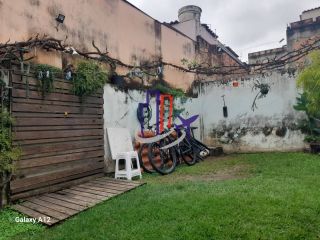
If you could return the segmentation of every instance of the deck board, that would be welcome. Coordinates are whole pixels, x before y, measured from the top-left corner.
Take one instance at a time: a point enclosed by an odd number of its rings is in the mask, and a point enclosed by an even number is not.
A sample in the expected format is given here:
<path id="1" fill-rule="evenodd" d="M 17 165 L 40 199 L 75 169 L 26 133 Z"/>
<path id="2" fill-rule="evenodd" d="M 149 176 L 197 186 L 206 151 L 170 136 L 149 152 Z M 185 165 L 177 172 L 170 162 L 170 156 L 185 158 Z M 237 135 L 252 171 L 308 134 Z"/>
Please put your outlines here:
<path id="1" fill-rule="evenodd" d="M 51 193 L 47 193 L 29 198 L 19 204 L 13 205 L 13 209 L 38 220 L 41 219 L 43 224 L 51 226 L 79 213 L 80 212 L 94 206 L 99 203 L 143 185 L 145 183 L 139 182 L 135 182 L 123 180 L 113 179 L 105 177 L 100 177 L 85 183 L 84 183 Z"/>

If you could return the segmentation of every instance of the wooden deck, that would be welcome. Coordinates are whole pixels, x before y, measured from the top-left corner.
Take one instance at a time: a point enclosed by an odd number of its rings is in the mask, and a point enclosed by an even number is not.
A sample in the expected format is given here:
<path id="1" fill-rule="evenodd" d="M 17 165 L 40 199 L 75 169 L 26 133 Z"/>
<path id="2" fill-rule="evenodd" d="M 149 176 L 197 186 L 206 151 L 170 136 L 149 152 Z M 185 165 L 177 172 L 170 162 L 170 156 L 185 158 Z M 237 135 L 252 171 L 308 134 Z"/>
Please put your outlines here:
<path id="1" fill-rule="evenodd" d="M 32 218 L 36 218 L 36 220 L 50 226 L 66 219 L 99 203 L 133 189 L 144 184 L 145 183 L 122 180 L 118 180 L 105 177 L 101 177 L 91 181 L 52 193 L 48 193 L 26 199 L 24 202 L 14 205 L 12 208 Z"/>

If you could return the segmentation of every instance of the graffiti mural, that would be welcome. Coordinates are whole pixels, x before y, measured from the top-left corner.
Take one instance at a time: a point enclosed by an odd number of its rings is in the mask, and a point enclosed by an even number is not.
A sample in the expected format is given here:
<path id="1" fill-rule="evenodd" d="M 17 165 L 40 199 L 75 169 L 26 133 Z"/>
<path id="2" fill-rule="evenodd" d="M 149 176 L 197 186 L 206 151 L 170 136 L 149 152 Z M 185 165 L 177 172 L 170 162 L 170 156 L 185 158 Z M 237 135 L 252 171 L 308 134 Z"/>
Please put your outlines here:
<path id="1" fill-rule="evenodd" d="M 191 124 L 198 119 L 199 115 L 195 115 L 190 117 L 186 119 L 179 115 L 175 116 L 173 115 L 174 101 L 174 97 L 169 94 L 164 94 L 157 90 L 148 90 L 146 93 L 146 102 L 138 104 L 137 115 L 140 124 L 140 128 L 139 133 L 141 134 L 136 134 L 136 140 L 142 143 L 150 143 L 158 141 L 166 137 L 175 131 L 183 132 L 180 137 L 173 143 L 171 143 L 169 147 L 173 144 L 177 144 L 182 141 L 184 137 L 190 137 L 191 131 Z M 151 98 L 155 98 L 155 123 L 153 124 L 150 123 L 152 116 L 153 110 L 151 106 Z M 153 137 L 145 138 L 144 134 L 146 130 L 152 130 L 154 126 L 155 132 L 155 136 Z M 175 124 L 174 121 L 175 118 L 179 119 L 181 123 L 179 124 Z"/>
<path id="2" fill-rule="evenodd" d="M 174 171 L 177 164 L 184 162 L 188 165 L 191 166 L 200 161 L 210 154 L 210 149 L 205 145 L 193 137 L 191 125 L 199 118 L 199 115 L 195 115 L 187 118 L 182 117 L 179 113 L 175 114 L 174 107 L 174 96 L 169 94 L 164 94 L 157 90 L 150 90 L 146 92 L 146 102 L 138 104 L 137 114 L 140 125 L 141 128 L 136 132 L 135 138 L 140 147 L 139 152 L 140 163 L 143 169 L 149 173 L 157 172 L 161 174 L 168 174 Z M 145 153 L 147 148 L 147 156 L 143 158 L 143 153 Z M 155 112 L 155 116 L 152 117 L 152 112 Z M 176 124 L 175 120 L 176 120 L 180 123 Z"/>

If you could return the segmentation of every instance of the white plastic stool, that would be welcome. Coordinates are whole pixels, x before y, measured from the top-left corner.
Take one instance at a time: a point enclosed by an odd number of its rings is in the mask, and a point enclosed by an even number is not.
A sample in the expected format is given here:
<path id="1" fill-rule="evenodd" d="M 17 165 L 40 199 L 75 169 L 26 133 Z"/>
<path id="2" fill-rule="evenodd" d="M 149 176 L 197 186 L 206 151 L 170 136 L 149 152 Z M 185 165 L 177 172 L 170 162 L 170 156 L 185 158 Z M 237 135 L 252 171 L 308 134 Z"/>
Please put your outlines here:
<path id="1" fill-rule="evenodd" d="M 116 160 L 115 173 L 115 178 L 125 178 L 132 181 L 132 177 L 138 176 L 142 178 L 138 154 L 133 148 L 132 141 L 129 130 L 125 128 L 107 128 L 107 133 L 109 145 L 111 151 L 112 159 Z M 125 162 L 125 169 L 119 169 L 119 161 L 123 159 Z M 136 168 L 134 167 L 133 160 L 136 162 Z"/>
<path id="2" fill-rule="evenodd" d="M 136 176 L 139 176 L 141 180 L 142 176 L 139 161 L 139 160 L 137 152 L 133 151 L 128 152 L 118 153 L 116 159 L 115 176 L 116 180 L 118 178 L 125 178 L 129 180 Z M 125 168 L 122 170 L 119 169 L 119 162 L 122 158 L 125 162 Z M 133 164 L 133 160 L 135 160 L 136 164 L 136 168 L 134 168 Z"/>

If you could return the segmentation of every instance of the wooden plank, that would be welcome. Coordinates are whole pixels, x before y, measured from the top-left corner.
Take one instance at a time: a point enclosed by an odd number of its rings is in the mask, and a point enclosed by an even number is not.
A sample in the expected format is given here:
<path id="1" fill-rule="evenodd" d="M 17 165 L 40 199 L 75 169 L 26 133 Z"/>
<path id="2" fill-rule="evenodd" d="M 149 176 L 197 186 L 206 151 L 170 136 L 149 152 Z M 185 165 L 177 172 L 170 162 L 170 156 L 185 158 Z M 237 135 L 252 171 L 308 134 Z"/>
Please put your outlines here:
<path id="1" fill-rule="evenodd" d="M 101 192 L 108 194 L 115 195 L 113 194 L 117 194 L 121 191 L 105 188 L 107 187 L 100 186 L 95 184 L 90 181 L 90 182 L 79 185 L 76 186 L 87 189 L 96 191 Z"/>
<path id="2" fill-rule="evenodd" d="M 97 190 L 94 189 L 97 187 L 91 187 L 90 185 L 97 186 L 92 179 L 91 181 L 66 189 L 53 193 L 48 193 L 41 196 L 30 198 L 26 201 L 18 205 L 15 205 L 14 208 L 30 216 L 39 217 L 53 217 L 55 221 L 48 224 L 53 224 L 65 219 L 99 203 L 112 197 L 120 194 L 125 192 L 127 190 L 118 190 L 118 193 L 114 194 L 110 194 L 103 191 L 109 191 L 109 189 L 104 189 L 98 185 Z M 129 190 L 138 187 L 136 186 L 131 186 Z M 98 177 L 100 180 L 104 179 L 98 176 Z M 110 178 L 103 178 L 107 180 Z M 99 190 L 102 188 L 102 191 Z"/>
<path id="3" fill-rule="evenodd" d="M 95 183 L 91 182 L 81 185 L 81 187 L 87 187 L 94 188 L 98 190 L 100 188 L 101 190 L 102 188 L 104 192 L 106 192 L 114 194 L 119 194 L 123 192 L 123 190 L 117 189 L 115 189 L 109 188 L 103 185 L 99 185 Z"/>
<path id="4" fill-rule="evenodd" d="M 18 84 L 22 84 L 25 86 L 27 82 L 26 81 L 26 75 L 28 78 L 28 82 L 29 86 L 37 86 L 39 81 L 40 80 L 35 79 L 33 75 L 27 75 L 23 74 L 23 75 L 16 72 L 15 71 L 15 76 L 17 77 L 12 77 L 12 82 Z M 69 82 L 63 81 L 60 80 L 55 78 L 54 81 L 54 86 L 55 90 L 58 89 L 63 89 L 70 90 L 73 88 L 73 84 Z M 21 77 L 22 75 L 23 77 L 23 78 Z"/>
<path id="5" fill-rule="evenodd" d="M 130 189 L 134 186 L 125 186 L 115 183 L 107 182 L 95 181 L 94 179 L 93 183 L 100 184 L 102 186 L 104 186 L 111 189 L 115 189 L 118 190 L 116 189 L 125 190 Z"/>
<path id="6" fill-rule="evenodd" d="M 70 216 L 64 213 L 58 212 L 54 210 L 47 207 L 41 206 L 28 201 L 26 201 L 22 203 L 19 205 L 26 207 L 27 207 L 45 215 L 52 217 L 59 220 L 63 220 Z"/>
<path id="7" fill-rule="evenodd" d="M 67 119 L 65 118 L 72 119 L 79 119 L 83 118 L 90 119 L 90 118 L 97 119 L 103 119 L 103 115 L 83 114 L 74 114 L 70 113 L 66 117 L 64 112 L 62 113 L 41 113 L 23 112 L 12 112 L 12 116 L 13 116 L 16 118 L 21 118 L 19 117 L 26 118 L 60 118 Z"/>
<path id="8" fill-rule="evenodd" d="M 102 169 L 103 168 L 103 164 L 104 163 L 100 164 L 95 163 L 91 165 L 89 164 L 85 167 L 79 167 L 72 169 L 62 171 L 58 172 L 49 173 L 45 174 L 37 175 L 33 177 L 29 177 L 13 180 L 10 185 L 12 193 L 21 192 L 30 189 L 38 188 L 52 184 L 52 183 L 61 182 L 61 179 L 65 179 L 67 177 L 71 177 L 78 174 L 82 173 L 89 172 L 92 170 Z"/>
<path id="9" fill-rule="evenodd" d="M 48 216 L 33 210 L 27 207 L 20 205 L 16 205 L 12 206 L 13 209 L 38 220 L 41 219 L 48 219 Z M 48 225 L 52 225 L 60 221 L 56 218 L 50 217 L 50 221 L 44 223 Z"/>
<path id="10" fill-rule="evenodd" d="M 105 186 L 109 188 L 118 189 L 130 189 L 136 186 L 128 186 L 128 185 L 126 186 L 118 184 L 119 183 L 108 182 L 94 181 L 94 183 L 101 184 L 103 186 Z"/>
<path id="11" fill-rule="evenodd" d="M 95 147 L 104 146 L 102 139 L 98 140 L 94 139 L 92 140 L 88 139 L 90 140 L 71 141 L 65 142 L 46 143 L 39 145 L 40 144 L 33 145 L 23 146 L 22 150 L 23 152 L 23 156 L 29 155 L 33 155 L 39 153 L 44 153 L 57 152 L 76 149 L 80 149 L 85 148 L 89 146 L 91 147 Z"/>
<path id="12" fill-rule="evenodd" d="M 122 181 L 122 179 L 105 178 L 104 178 L 97 178 L 99 179 L 94 179 L 98 181 L 109 182 L 116 183 L 120 185 L 129 186 L 138 186 L 142 183 L 135 181 L 125 181 L 127 180 Z"/>
<path id="13" fill-rule="evenodd" d="M 14 126 L 72 126 L 77 125 L 75 126 L 84 125 L 98 125 L 102 126 L 103 124 L 103 120 L 102 118 L 98 119 L 86 118 L 81 119 L 75 118 L 25 118 L 21 117 L 17 119 L 16 118 Z"/>
<path id="14" fill-rule="evenodd" d="M 102 176 L 102 171 L 104 167 L 103 90 L 92 96 L 86 97 L 83 101 L 72 93 L 73 84 L 63 79 L 54 79 L 54 89 L 52 93 L 48 93 L 44 96 L 37 90 L 38 80 L 34 78 L 33 73 L 28 78 L 28 90 L 26 83 L 26 78 L 19 75 L 13 74 L 12 83 L 13 83 L 12 94 L 12 115 L 16 118 L 16 123 L 13 127 L 15 134 L 13 144 L 21 147 L 23 155 L 20 161 L 15 162 L 17 169 L 16 179 L 11 182 L 11 200 L 25 198 L 37 194 L 60 190 L 62 188 L 67 187 L 87 181 L 93 177 Z M 39 205 L 47 200 L 36 200 Z M 65 117 L 65 112 L 69 113 Z"/>
<path id="15" fill-rule="evenodd" d="M 31 104 L 41 104 L 45 105 L 60 106 L 72 107 L 85 108 L 87 107 L 92 108 L 101 108 L 102 106 L 101 104 L 91 103 L 70 102 L 56 101 L 51 101 L 40 99 L 21 98 L 15 98 L 13 99 L 12 100 L 12 104 L 26 103 Z"/>
<path id="16" fill-rule="evenodd" d="M 15 73 L 16 77 L 12 77 L 13 87 L 17 86 L 15 87 L 17 88 L 26 89 L 26 83 L 27 85 L 26 77 L 28 77 L 28 84 L 30 89 L 38 89 L 38 81 L 34 76 L 29 74 L 27 75 L 23 73 Z M 54 78 L 54 82 L 53 80 L 54 86 L 54 92 L 59 92 L 64 91 L 62 92 L 72 93 L 73 85 L 70 81 L 63 80 L 58 78 Z M 103 94 L 103 89 L 99 89 L 96 95 L 100 95 Z M 24 76 L 23 78 L 21 77 Z"/>
<path id="17" fill-rule="evenodd" d="M 64 190 L 57 192 L 57 194 L 64 195 L 68 197 L 72 197 L 72 198 L 81 200 L 89 203 L 94 205 L 100 202 L 102 200 L 100 199 L 95 199 L 83 196 L 78 194 L 67 192 Z"/>
<path id="18" fill-rule="evenodd" d="M 102 168 L 97 170 L 87 171 L 83 172 L 83 173 L 71 175 L 63 178 L 57 178 L 53 180 L 44 182 L 36 183 L 32 185 L 28 185 L 17 188 L 15 188 L 11 189 L 11 192 L 12 196 L 20 195 L 20 194 L 24 195 L 26 193 L 31 192 L 35 192 L 34 196 L 35 195 L 39 195 L 37 193 L 38 191 L 36 190 L 47 189 L 47 190 L 40 193 L 44 193 L 51 192 L 59 190 L 64 189 L 64 187 L 57 187 L 55 186 L 65 185 L 69 187 L 73 185 L 71 184 L 73 181 L 92 176 L 100 173 L 104 170 Z M 29 197 L 34 195 L 30 194 L 32 195 L 27 194 L 24 198 Z"/>
<path id="19" fill-rule="evenodd" d="M 78 160 L 69 162 L 64 162 L 56 164 L 42 166 L 29 168 L 21 169 L 17 169 L 15 173 L 15 179 L 20 179 L 26 177 L 31 177 L 37 175 L 39 175 L 39 173 L 50 173 L 58 171 L 66 170 L 70 170 L 75 168 L 75 166 L 78 168 L 82 168 L 87 166 L 89 164 L 101 164 L 101 168 L 105 166 L 103 157 L 96 157 L 98 158 L 82 159 Z"/>
<path id="20" fill-rule="evenodd" d="M 95 205 L 90 202 L 89 202 L 75 198 L 72 197 L 65 194 L 59 194 L 59 192 L 55 193 L 50 193 L 45 195 L 49 197 L 70 203 L 77 204 L 85 209 L 87 209 L 89 207 Z"/>
<path id="21" fill-rule="evenodd" d="M 101 173 L 94 174 L 87 176 L 83 177 L 83 176 L 77 179 L 70 180 L 56 184 L 49 186 L 39 188 L 20 193 L 14 194 L 10 194 L 12 195 L 10 197 L 13 202 L 14 200 L 26 198 L 44 193 L 54 192 L 67 187 L 73 186 L 77 184 L 83 183 L 96 178 L 99 177 L 103 176 L 102 170 Z"/>
<path id="22" fill-rule="evenodd" d="M 33 154 L 25 155 L 24 146 L 22 149 L 23 154 L 20 160 L 19 161 L 27 160 L 37 158 L 41 158 L 46 157 L 63 155 L 70 154 L 81 153 L 95 151 L 104 150 L 104 148 L 102 145 L 98 146 L 93 146 L 87 145 L 87 146 L 80 148 L 79 149 L 76 145 L 74 148 L 70 149 L 64 149 L 58 150 L 57 148 L 56 152 L 45 152 L 43 153 L 39 151 L 38 152 Z"/>
<path id="23" fill-rule="evenodd" d="M 13 128 L 15 132 L 35 131 L 42 131 L 59 130 L 74 130 L 93 129 L 101 129 L 101 126 L 99 125 L 82 125 L 66 126 L 60 125 L 62 126 L 26 126 L 20 127 L 14 126 Z"/>
<path id="24" fill-rule="evenodd" d="M 103 196 L 102 196 L 90 193 L 85 192 L 78 190 L 73 190 L 70 188 L 62 190 L 62 192 L 65 192 L 73 194 L 80 196 L 86 197 L 94 200 L 104 200 L 108 198 L 109 197 Z"/>
<path id="25" fill-rule="evenodd" d="M 77 160 L 94 158 L 99 157 L 103 157 L 104 155 L 104 150 L 94 150 L 96 151 L 92 151 L 80 153 L 76 153 L 68 154 L 53 156 L 37 158 L 33 158 L 33 159 L 19 161 L 17 162 L 17 166 L 21 169 L 47 165 L 59 163 L 64 162 L 73 161 Z"/>
<path id="26" fill-rule="evenodd" d="M 39 93 L 42 97 L 42 93 L 40 89 L 39 91 L 38 90 L 37 86 L 29 85 L 28 88 L 25 84 L 17 83 L 13 83 L 12 86 L 15 90 L 19 89 L 23 90 L 28 89 L 30 93 L 30 91 L 32 91 L 40 92 Z M 71 90 L 59 88 L 55 88 L 51 93 L 55 93 L 69 94 L 69 95 L 73 93 L 70 91 Z M 45 93 L 45 97 L 50 93 Z M 96 93 L 95 95 L 92 96 L 96 96 Z"/>
<path id="27" fill-rule="evenodd" d="M 132 185 L 139 185 L 142 183 L 138 181 L 129 180 L 121 179 L 110 178 L 102 177 L 100 178 L 94 179 L 97 180 L 112 181 L 119 183 L 122 183 Z"/>
<path id="28" fill-rule="evenodd" d="M 98 108 L 84 107 L 86 108 L 68 106 L 50 105 L 38 104 L 18 103 L 13 103 L 12 106 L 12 112 L 22 112 L 43 113 L 66 113 L 64 112 L 75 114 L 85 114 L 102 115 L 103 113 L 103 108 Z"/>
<path id="29" fill-rule="evenodd" d="M 57 212 L 64 213 L 70 216 L 76 214 L 78 211 L 62 206 L 55 204 L 57 203 L 48 202 L 45 200 L 38 198 L 31 198 L 27 199 L 27 202 L 30 202 L 38 205 L 41 206 L 49 208 Z"/>
<path id="30" fill-rule="evenodd" d="M 13 98 L 12 101 L 13 104 L 21 103 L 36 104 L 52 105 L 63 106 L 67 106 L 83 108 L 89 107 L 94 108 L 100 108 L 103 106 L 100 104 L 92 103 L 88 103 L 82 102 L 84 103 L 76 102 L 71 102 L 57 101 L 53 101 L 41 99 L 20 98 Z"/>
<path id="31" fill-rule="evenodd" d="M 30 99 L 42 99 L 52 101 L 57 101 L 72 102 L 76 102 L 80 103 L 81 102 L 79 97 L 74 95 L 61 93 L 52 93 L 48 94 L 43 98 L 40 92 L 34 91 L 30 90 L 32 91 L 29 91 L 28 95 Z M 12 92 L 12 96 L 15 98 L 26 98 L 27 94 L 26 90 L 24 89 L 13 89 Z M 84 102 L 86 103 L 103 104 L 103 99 L 101 94 L 101 98 L 97 97 L 93 97 L 89 96 L 85 98 Z"/>
<path id="32" fill-rule="evenodd" d="M 65 201 L 55 198 L 49 196 L 45 194 L 37 198 L 40 200 L 43 200 L 48 202 L 51 203 L 56 204 L 60 206 L 66 207 L 70 209 L 72 209 L 76 211 L 81 211 L 85 209 L 86 209 L 86 207 L 76 204 Z"/>
<path id="33" fill-rule="evenodd" d="M 14 140 L 21 140 L 36 139 L 57 138 L 71 137 L 84 136 L 103 136 L 103 129 L 90 129 L 88 130 L 66 130 L 46 131 L 35 131 L 21 132 L 17 132 L 15 135 Z"/>
<path id="34" fill-rule="evenodd" d="M 12 144 L 22 147 L 23 147 L 27 145 L 36 145 L 52 143 L 67 143 L 73 141 L 78 141 L 83 140 L 81 141 L 90 140 L 99 140 L 103 142 L 103 136 L 81 136 L 79 137 L 70 137 L 60 138 L 42 139 L 24 140 L 16 141 Z"/>
<path id="35" fill-rule="evenodd" d="M 92 189 L 83 187 L 75 186 L 76 187 L 72 187 L 69 189 L 74 190 L 81 191 L 89 193 L 98 195 L 106 197 L 111 197 L 111 194 L 105 192 L 99 191 Z"/>

